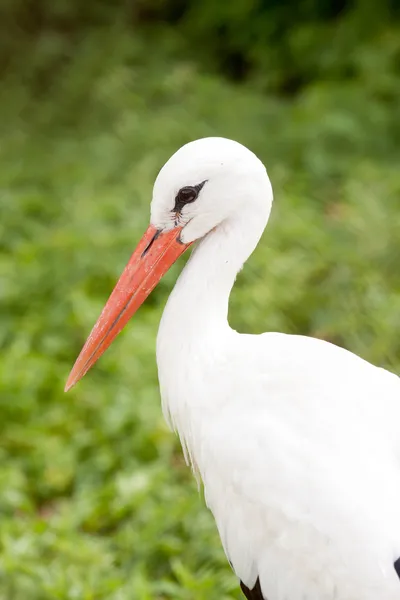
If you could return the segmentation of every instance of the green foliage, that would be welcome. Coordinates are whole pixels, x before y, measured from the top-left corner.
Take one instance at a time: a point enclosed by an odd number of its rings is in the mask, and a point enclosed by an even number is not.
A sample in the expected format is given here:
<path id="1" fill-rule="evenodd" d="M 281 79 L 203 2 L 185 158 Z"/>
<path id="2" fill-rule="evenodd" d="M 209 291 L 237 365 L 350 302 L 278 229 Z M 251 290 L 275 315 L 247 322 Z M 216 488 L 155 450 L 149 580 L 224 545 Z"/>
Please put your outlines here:
<path id="1" fill-rule="evenodd" d="M 91 27 L 124 25 L 135 31 L 147 30 L 149 46 L 157 45 L 167 32 L 173 46 L 203 65 L 209 71 L 218 71 L 237 81 L 250 80 L 261 89 L 278 91 L 289 96 L 296 93 L 312 81 L 337 79 L 351 80 L 365 70 L 362 58 L 366 54 L 387 54 L 393 70 L 397 69 L 399 53 L 399 36 L 394 23 L 399 24 L 400 11 L 397 0 L 341 0 L 334 2 L 329 0 L 237 0 L 226 2 L 210 0 L 97 0 L 3 0 L 0 10 L 0 16 L 3 28 L 0 44 L 5 65 L 9 64 L 28 36 L 30 43 L 48 32 L 63 42 L 56 52 L 60 60 L 68 60 L 76 41 Z"/>
<path id="2" fill-rule="evenodd" d="M 172 269 L 130 325 L 81 384 L 66 396 L 62 392 L 67 373 L 147 222 L 152 183 L 159 168 L 178 146 L 196 137 L 221 134 L 249 145 L 268 164 L 276 199 L 269 230 L 236 284 L 231 303 L 231 320 L 234 327 L 251 332 L 275 330 L 314 335 L 334 341 L 379 364 L 400 371 L 400 277 L 399 273 L 400 189 L 399 158 L 400 124 L 400 85 L 392 70 L 400 39 L 388 31 L 385 44 L 357 52 L 360 69 L 357 77 L 346 82 L 316 81 L 290 102 L 199 72 L 194 63 L 177 57 L 177 45 L 168 32 L 139 35 L 117 25 L 85 31 L 73 44 L 48 29 L 14 56 L 3 82 L 1 104 L 0 195 L 0 412 L 1 434 L 0 505 L 0 596 L 6 600 L 86 599 L 137 599 L 226 600 L 240 597 L 236 580 L 227 565 L 212 521 L 181 458 L 176 438 L 166 429 L 161 416 L 154 353 L 155 336 L 162 307 L 183 262 Z"/>
<path id="3" fill-rule="evenodd" d="M 397 19 L 399 14 L 392 2 L 385 0 L 360 0 L 356 3 L 344 0 L 337 2 L 322 0 L 295 1 L 291 0 L 241 0 L 217 3 L 211 0 L 185 2 L 186 8 L 178 22 L 186 40 L 190 39 L 190 46 L 194 55 L 200 58 L 207 64 L 238 80 L 250 79 L 262 89 L 277 90 L 288 95 L 292 95 L 314 80 L 351 79 L 360 73 L 359 54 L 369 51 L 378 52 L 380 46 L 385 47 L 386 41 L 381 39 L 388 33 L 388 23 Z"/>

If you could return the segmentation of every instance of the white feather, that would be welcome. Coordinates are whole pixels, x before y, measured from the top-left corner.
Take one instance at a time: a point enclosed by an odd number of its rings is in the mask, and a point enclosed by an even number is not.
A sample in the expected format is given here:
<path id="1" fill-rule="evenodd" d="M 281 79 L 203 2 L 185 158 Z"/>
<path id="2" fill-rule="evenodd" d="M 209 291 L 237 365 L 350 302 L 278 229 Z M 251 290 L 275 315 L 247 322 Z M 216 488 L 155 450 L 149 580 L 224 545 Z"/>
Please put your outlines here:
<path id="1" fill-rule="evenodd" d="M 252 152 L 232 141 L 213 138 L 186 145 L 166 164 L 156 181 L 152 206 L 152 224 L 162 228 L 170 227 L 169 215 L 178 188 L 207 180 L 197 201 L 183 209 L 180 224 L 186 225 L 181 235 L 185 242 L 202 238 L 179 279 L 165 309 L 157 341 L 157 359 L 164 414 L 179 435 L 188 461 L 204 483 L 206 501 L 215 518 L 225 551 L 238 577 L 251 589 L 259 576 L 264 597 L 270 600 L 400 600 L 400 582 L 393 565 L 400 553 L 400 378 L 370 364 L 350 352 L 323 341 L 305 337 L 271 333 L 255 336 L 238 334 L 229 327 L 227 317 L 229 294 L 237 273 L 258 242 L 268 218 L 272 202 L 272 192 L 266 170 Z"/>

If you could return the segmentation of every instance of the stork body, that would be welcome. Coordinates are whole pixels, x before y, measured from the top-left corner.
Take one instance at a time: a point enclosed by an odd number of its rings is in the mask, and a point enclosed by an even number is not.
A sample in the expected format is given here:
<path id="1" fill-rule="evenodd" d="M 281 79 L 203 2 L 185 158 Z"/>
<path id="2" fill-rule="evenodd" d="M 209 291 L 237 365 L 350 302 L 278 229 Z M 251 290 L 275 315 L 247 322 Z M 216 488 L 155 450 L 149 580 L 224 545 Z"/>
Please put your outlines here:
<path id="1" fill-rule="evenodd" d="M 172 235 L 183 247 L 200 240 L 170 296 L 162 318 L 157 341 L 157 360 L 163 409 L 166 419 L 179 435 L 188 462 L 204 485 L 206 502 L 214 516 L 225 551 L 248 599 L 281 600 L 400 600 L 400 408 L 400 378 L 374 366 L 342 348 L 318 339 L 274 333 L 259 335 L 240 334 L 230 328 L 227 318 L 229 295 L 237 273 L 256 246 L 268 220 L 273 196 L 264 165 L 249 151 L 235 142 L 218 138 L 198 141 L 181 148 L 161 170 L 154 187 L 151 219 L 153 231 L 131 265 L 151 254 L 171 263 Z M 134 312 L 138 289 L 152 289 L 145 269 L 145 284 L 132 283 L 132 271 L 128 268 L 128 274 L 109 302 L 73 370 L 71 384 L 82 376 L 114 337 L 116 322 Z M 128 279 L 134 293 L 123 299 Z M 164 234 L 166 241 L 160 250 L 157 245 Z"/>

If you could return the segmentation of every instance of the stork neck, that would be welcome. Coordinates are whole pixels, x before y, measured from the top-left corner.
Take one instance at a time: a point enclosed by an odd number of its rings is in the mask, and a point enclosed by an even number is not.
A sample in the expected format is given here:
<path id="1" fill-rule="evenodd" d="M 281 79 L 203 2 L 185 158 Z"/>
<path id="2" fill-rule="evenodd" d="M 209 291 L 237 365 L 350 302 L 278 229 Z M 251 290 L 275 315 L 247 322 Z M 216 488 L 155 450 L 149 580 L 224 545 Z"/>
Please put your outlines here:
<path id="1" fill-rule="evenodd" d="M 237 274 L 258 243 L 267 220 L 268 216 L 247 213 L 227 220 L 205 236 L 194 250 L 178 280 L 165 308 L 159 332 L 159 339 L 165 333 L 169 338 L 178 341 L 180 331 L 187 341 L 192 335 L 197 339 L 202 339 L 210 333 L 215 338 L 216 332 L 228 329 L 228 311 L 229 297 Z M 182 338 L 178 343 L 182 346 Z"/>

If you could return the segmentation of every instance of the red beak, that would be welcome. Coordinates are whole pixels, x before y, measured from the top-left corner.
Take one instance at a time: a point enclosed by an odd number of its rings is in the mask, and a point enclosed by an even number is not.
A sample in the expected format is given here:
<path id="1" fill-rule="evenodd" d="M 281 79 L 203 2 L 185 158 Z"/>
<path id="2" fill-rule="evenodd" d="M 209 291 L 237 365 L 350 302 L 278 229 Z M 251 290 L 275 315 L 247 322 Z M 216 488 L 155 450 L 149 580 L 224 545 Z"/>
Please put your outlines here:
<path id="1" fill-rule="evenodd" d="M 182 243 L 179 238 L 182 228 L 175 228 L 166 232 L 161 231 L 150 225 L 137 246 L 114 289 L 75 363 L 66 383 L 65 390 L 66 392 L 80 380 L 101 356 L 148 296 L 165 273 L 176 260 L 190 245 Z"/>

